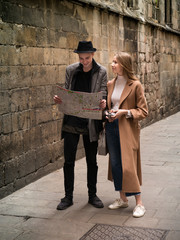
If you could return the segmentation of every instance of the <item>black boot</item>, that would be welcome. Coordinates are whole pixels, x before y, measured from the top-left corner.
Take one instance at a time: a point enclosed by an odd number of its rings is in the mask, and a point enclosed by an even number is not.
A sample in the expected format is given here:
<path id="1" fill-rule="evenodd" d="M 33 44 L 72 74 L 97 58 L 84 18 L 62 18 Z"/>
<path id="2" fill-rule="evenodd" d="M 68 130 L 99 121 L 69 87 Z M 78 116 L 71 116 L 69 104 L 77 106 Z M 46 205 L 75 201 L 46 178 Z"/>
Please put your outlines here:
<path id="1" fill-rule="evenodd" d="M 72 198 L 68 197 L 63 197 L 65 198 L 62 198 L 60 203 L 58 204 L 57 209 L 58 210 L 64 210 L 71 206 L 72 204 L 73 206 L 73 202 Z"/>
<path id="2" fill-rule="evenodd" d="M 103 208 L 104 206 L 101 200 L 95 195 L 94 197 L 89 197 L 89 199 L 88 203 L 89 203 L 95 207 L 98 208 Z"/>

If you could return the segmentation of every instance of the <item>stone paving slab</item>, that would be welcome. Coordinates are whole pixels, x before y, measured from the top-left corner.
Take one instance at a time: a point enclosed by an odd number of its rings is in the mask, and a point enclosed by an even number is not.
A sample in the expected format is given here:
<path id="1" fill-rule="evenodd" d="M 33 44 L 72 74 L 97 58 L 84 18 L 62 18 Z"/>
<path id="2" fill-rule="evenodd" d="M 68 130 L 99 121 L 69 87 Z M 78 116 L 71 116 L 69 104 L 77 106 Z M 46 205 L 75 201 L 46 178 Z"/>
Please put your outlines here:
<path id="1" fill-rule="evenodd" d="M 142 198 L 147 211 L 143 218 L 137 219 L 132 217 L 132 212 L 135 205 L 135 201 L 133 197 L 129 197 L 129 207 L 125 209 L 109 210 L 107 206 L 120 196 L 114 189 L 113 183 L 107 180 L 108 156 L 98 156 L 98 164 L 99 168 L 98 175 L 98 195 L 103 201 L 105 207 L 102 209 L 96 209 L 88 203 L 88 198 L 86 178 L 86 163 L 84 158 L 76 162 L 75 177 L 74 205 L 64 211 L 57 211 L 56 207 L 62 197 L 64 197 L 63 182 L 63 169 L 58 170 L 19 190 L 3 199 L 0 200 L 0 240 L 78 240 L 92 228 L 96 224 L 104 224 L 131 227 L 139 227 L 169 230 L 166 240 L 180 240 L 180 166 L 180 112 L 176 114 L 142 129 L 141 136 L 142 169 L 143 175 Z"/>

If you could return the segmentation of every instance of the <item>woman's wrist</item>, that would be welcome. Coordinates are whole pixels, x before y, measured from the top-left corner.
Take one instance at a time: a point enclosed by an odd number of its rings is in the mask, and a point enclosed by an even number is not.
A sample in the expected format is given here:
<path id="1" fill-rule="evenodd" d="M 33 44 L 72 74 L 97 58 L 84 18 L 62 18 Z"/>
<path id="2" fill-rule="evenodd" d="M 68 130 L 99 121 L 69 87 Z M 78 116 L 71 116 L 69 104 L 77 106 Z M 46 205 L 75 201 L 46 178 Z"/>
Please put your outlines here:
<path id="1" fill-rule="evenodd" d="M 127 115 L 128 114 L 128 110 L 124 109 L 120 109 L 117 111 L 120 111 L 123 115 Z"/>
<path id="2" fill-rule="evenodd" d="M 130 110 L 126 110 L 128 111 L 126 115 L 126 118 L 132 118 L 132 114 Z"/>

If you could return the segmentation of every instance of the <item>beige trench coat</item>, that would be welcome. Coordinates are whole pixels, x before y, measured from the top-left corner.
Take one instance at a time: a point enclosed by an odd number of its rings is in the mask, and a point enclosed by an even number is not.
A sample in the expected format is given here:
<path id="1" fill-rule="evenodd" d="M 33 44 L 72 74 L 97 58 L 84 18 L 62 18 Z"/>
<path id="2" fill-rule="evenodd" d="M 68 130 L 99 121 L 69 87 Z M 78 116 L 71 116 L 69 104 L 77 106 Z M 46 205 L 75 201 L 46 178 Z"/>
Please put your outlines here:
<path id="1" fill-rule="evenodd" d="M 134 118 L 126 118 L 125 114 L 119 120 L 119 129 L 121 150 L 122 164 L 123 175 L 122 188 L 122 192 L 140 192 L 140 185 L 142 185 L 141 161 L 140 156 L 140 126 L 138 121 L 144 119 L 148 114 L 148 110 L 146 101 L 141 83 L 138 81 L 129 80 L 126 84 L 121 96 L 119 105 L 119 109 L 123 109 L 130 110 Z M 108 109 L 111 109 L 111 97 L 115 84 L 116 79 L 112 79 L 114 80 L 109 81 L 107 85 L 108 94 L 107 101 Z M 109 160 L 108 179 L 112 181 L 113 180 L 112 176 L 111 167 L 110 161 Z"/>

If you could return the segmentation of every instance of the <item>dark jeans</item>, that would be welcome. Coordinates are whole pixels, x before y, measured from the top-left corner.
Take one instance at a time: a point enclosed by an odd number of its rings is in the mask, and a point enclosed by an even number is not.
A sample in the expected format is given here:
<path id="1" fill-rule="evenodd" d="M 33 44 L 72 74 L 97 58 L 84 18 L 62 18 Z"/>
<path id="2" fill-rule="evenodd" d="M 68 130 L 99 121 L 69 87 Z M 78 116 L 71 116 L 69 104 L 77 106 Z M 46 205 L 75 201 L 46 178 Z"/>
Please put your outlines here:
<path id="1" fill-rule="evenodd" d="M 106 123 L 106 131 L 107 143 L 109 151 L 112 169 L 112 173 L 114 182 L 115 190 L 117 191 L 121 191 L 122 189 L 122 169 L 121 152 L 120 141 L 118 125 L 118 120 L 114 120 L 116 121 Z"/>
<path id="2" fill-rule="evenodd" d="M 121 149 L 119 132 L 118 121 L 118 119 L 114 120 L 116 121 L 106 123 L 106 131 L 107 143 L 109 151 L 112 169 L 113 180 L 114 180 L 115 191 L 121 191 L 122 189 L 122 177 L 123 175 L 122 166 Z M 128 196 L 137 195 L 141 193 L 139 192 L 135 193 L 125 193 L 127 197 Z"/>
<path id="3" fill-rule="evenodd" d="M 77 147 L 79 140 L 80 135 L 71 133 L 65 132 L 64 137 L 64 153 L 65 161 L 63 169 L 64 171 L 64 181 L 65 193 L 66 197 L 72 198 L 73 196 L 74 184 L 74 171 L 75 161 L 76 157 Z M 96 159 L 98 142 L 97 141 L 93 142 L 90 142 L 89 137 L 89 135 L 83 135 L 83 142 L 85 150 L 87 167 L 87 181 L 88 193 L 89 197 L 92 197 L 96 195 L 97 174 L 98 170 L 97 161 Z"/>

